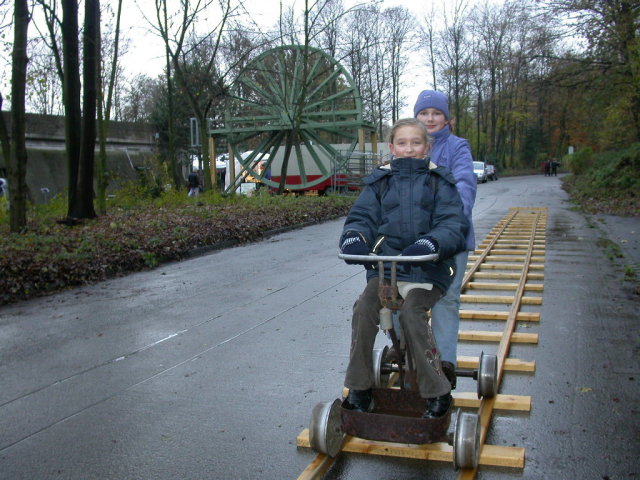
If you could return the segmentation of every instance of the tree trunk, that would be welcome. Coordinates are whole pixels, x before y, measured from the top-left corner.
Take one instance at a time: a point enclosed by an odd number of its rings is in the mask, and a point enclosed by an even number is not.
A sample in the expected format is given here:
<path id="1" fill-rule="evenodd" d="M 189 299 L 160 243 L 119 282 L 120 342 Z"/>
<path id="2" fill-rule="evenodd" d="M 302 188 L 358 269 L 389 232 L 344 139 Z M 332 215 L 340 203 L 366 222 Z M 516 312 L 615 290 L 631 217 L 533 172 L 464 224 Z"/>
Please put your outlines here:
<path id="1" fill-rule="evenodd" d="M 209 141 L 208 143 L 209 136 L 207 116 L 206 111 L 199 120 L 199 124 L 201 144 L 201 150 L 203 174 L 204 176 L 203 188 L 208 191 L 212 189 L 211 172 L 211 168 L 215 169 L 215 159 L 211 165 L 210 162 L 211 153 L 209 149 Z"/>
<path id="2" fill-rule="evenodd" d="M 3 97 L 0 92 L 0 147 L 2 152 L 2 156 L 4 160 L 5 166 L 8 166 L 9 161 L 11 153 L 11 146 L 9 134 L 9 128 L 5 120 L 5 116 L 2 111 Z M 10 114 L 11 113 L 7 112 L 7 117 L 10 118 Z"/>
<path id="3" fill-rule="evenodd" d="M 73 205 L 70 214 L 71 218 L 92 218 L 96 216 L 93 203 L 94 191 L 93 183 L 97 124 L 96 118 L 99 50 L 100 41 L 99 34 L 99 0 L 85 0 L 85 15 L 83 37 L 83 103 L 81 139 L 80 146 L 80 155 L 78 168 L 77 202 Z"/>
<path id="4" fill-rule="evenodd" d="M 80 91 L 81 93 L 79 66 L 78 17 L 78 0 L 62 0 L 63 17 L 62 24 L 63 60 L 63 100 L 65 112 L 65 138 L 68 173 L 68 217 L 73 218 L 73 213 L 77 200 L 78 170 L 80 154 L 81 136 L 81 120 Z"/>
<path id="5" fill-rule="evenodd" d="M 26 0 L 15 0 L 14 7 L 14 40 L 12 56 L 12 107 L 11 112 L 12 128 L 11 154 L 8 163 L 8 173 L 10 208 L 10 231 L 16 233 L 24 230 L 26 226 L 26 176 L 27 154 L 25 136 L 26 132 L 25 109 L 26 74 L 28 61 L 27 52 L 27 34 L 30 17 Z"/>
<path id="6" fill-rule="evenodd" d="M 118 0 L 118 4 L 117 8 L 113 58 L 111 62 L 110 75 L 107 88 L 106 102 L 103 111 L 104 93 L 104 85 L 102 81 L 102 72 L 98 72 L 98 120 L 99 142 L 99 151 L 98 168 L 96 169 L 97 197 L 98 213 L 102 214 L 106 213 L 106 192 L 109 181 L 107 165 L 106 138 L 108 133 L 114 88 L 116 83 L 120 40 L 119 36 L 122 7 L 122 0 Z M 100 61 L 97 65 L 101 65 Z"/>
<path id="7" fill-rule="evenodd" d="M 171 58 L 168 46 L 166 46 L 166 68 L 167 90 L 168 112 L 168 144 L 167 161 L 176 190 L 181 190 L 184 183 L 178 167 L 178 163 L 176 158 L 175 133 L 174 110 L 174 90 L 172 76 Z"/>
<path id="8" fill-rule="evenodd" d="M 96 167 L 96 202 L 98 214 L 106 214 L 106 192 L 108 184 L 106 141 L 109 120 L 108 107 L 103 110 L 104 89 L 104 85 L 102 81 L 101 74 L 98 77 L 98 87 L 97 91 L 98 95 L 97 104 L 98 138 L 99 149 Z"/>

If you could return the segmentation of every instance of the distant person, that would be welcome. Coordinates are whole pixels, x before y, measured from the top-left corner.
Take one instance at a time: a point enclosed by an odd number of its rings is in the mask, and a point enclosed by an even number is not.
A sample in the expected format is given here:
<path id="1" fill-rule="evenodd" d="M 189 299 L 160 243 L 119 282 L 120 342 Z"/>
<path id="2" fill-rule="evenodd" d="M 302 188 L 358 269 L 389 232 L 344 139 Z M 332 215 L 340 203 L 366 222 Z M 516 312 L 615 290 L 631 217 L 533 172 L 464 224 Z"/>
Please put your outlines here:
<path id="1" fill-rule="evenodd" d="M 8 210 L 9 208 L 9 200 L 8 181 L 4 178 L 0 178 L 0 204 L 2 204 L 4 208 Z"/>
<path id="2" fill-rule="evenodd" d="M 196 172 L 192 171 L 189 175 L 187 180 L 188 194 L 189 197 L 195 196 L 196 197 L 198 196 L 200 187 L 200 182 L 198 174 Z"/>
<path id="3" fill-rule="evenodd" d="M 469 228 L 466 238 L 466 248 L 455 255 L 456 275 L 445 296 L 437 302 L 432 311 L 432 326 L 434 335 L 440 351 L 444 370 L 454 389 L 456 384 L 455 368 L 457 364 L 457 352 L 461 287 L 464 278 L 469 252 L 475 250 L 475 236 L 472 221 L 472 211 L 475 201 L 477 189 L 477 181 L 473 169 L 473 159 L 468 141 L 452 134 L 452 125 L 455 120 L 450 118 L 447 95 L 431 90 L 424 90 L 419 94 L 414 107 L 414 116 L 426 126 L 431 146 L 430 157 L 434 164 L 448 168 L 451 172 L 455 181 L 456 188 L 462 200 L 465 216 L 469 224 Z"/>
<path id="4" fill-rule="evenodd" d="M 551 171 L 550 175 L 555 176 L 557 176 L 557 169 L 559 165 L 559 164 L 555 159 L 551 161 Z"/>
<path id="5" fill-rule="evenodd" d="M 271 167 L 266 166 L 268 162 L 262 159 L 257 166 L 257 172 L 259 176 L 257 186 L 256 184 L 256 189 L 261 189 L 266 185 L 260 181 L 264 179 L 271 180 Z"/>
<path id="6" fill-rule="evenodd" d="M 546 176 L 550 176 L 551 174 L 551 165 L 550 161 L 545 161 L 543 165 L 544 171 L 544 175 Z"/>
<path id="7" fill-rule="evenodd" d="M 263 177 L 264 178 L 270 180 L 271 178 L 271 167 L 267 165 L 267 161 L 262 161 L 260 162 L 259 167 L 259 172 Z"/>
<path id="8" fill-rule="evenodd" d="M 364 179 L 365 187 L 355 202 L 347 216 L 339 243 L 343 254 L 368 255 L 375 245 L 378 253 L 387 256 L 403 254 L 407 256 L 439 254 L 438 261 L 404 266 L 397 271 L 398 288 L 404 300 L 400 313 L 400 323 L 416 368 L 418 389 L 425 402 L 424 418 L 435 418 L 444 416 L 452 405 L 451 384 L 442 370 L 439 354 L 428 321 L 430 309 L 447 290 L 455 276 L 455 266 L 452 256 L 466 248 L 465 238 L 469 227 L 453 177 L 449 169 L 435 165 L 425 158 L 429 148 L 426 128 L 420 121 L 412 118 L 397 121 L 390 131 L 389 148 L 394 158 L 389 165 L 375 169 L 373 173 Z M 381 302 L 378 296 L 379 272 L 368 262 L 346 261 L 351 264 L 360 263 L 365 264 L 367 285 L 353 308 L 350 358 L 345 377 L 345 386 L 349 388 L 348 406 L 357 411 L 370 411 L 374 408 L 371 389 L 374 385 L 372 351 L 378 329 Z M 384 277 L 389 279 L 390 271 L 388 266 Z"/>

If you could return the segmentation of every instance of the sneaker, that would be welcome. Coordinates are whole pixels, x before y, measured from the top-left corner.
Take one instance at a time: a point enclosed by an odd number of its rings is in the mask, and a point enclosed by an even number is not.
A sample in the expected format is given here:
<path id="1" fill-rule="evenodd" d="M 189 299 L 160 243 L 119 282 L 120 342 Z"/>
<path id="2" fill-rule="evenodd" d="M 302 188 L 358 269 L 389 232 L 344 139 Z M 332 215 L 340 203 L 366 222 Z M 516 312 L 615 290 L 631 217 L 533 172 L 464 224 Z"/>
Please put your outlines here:
<path id="1" fill-rule="evenodd" d="M 427 399 L 427 407 L 423 415 L 423 418 L 439 418 L 445 415 L 451 406 L 452 402 L 452 398 L 451 394 L 446 394 L 438 397 Z"/>
<path id="2" fill-rule="evenodd" d="M 374 404 L 371 392 L 371 388 L 367 390 L 350 390 L 347 399 L 347 401 L 351 407 L 351 409 L 360 412 L 372 412 Z"/>

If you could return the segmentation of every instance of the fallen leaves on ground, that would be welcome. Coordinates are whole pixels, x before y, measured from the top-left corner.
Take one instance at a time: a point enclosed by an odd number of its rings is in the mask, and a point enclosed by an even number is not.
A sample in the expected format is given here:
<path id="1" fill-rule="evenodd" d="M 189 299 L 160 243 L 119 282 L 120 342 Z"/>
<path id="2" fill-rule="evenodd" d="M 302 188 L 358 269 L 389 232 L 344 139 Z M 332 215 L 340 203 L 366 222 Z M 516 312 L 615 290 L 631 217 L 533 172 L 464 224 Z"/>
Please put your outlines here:
<path id="1" fill-rule="evenodd" d="M 37 226 L 31 226 L 28 232 L 21 234 L 10 234 L 4 230 L 0 243 L 0 304 L 6 304 L 80 285 L 89 284 L 117 276 L 154 267 L 163 262 L 182 259 L 200 247 L 220 247 L 256 241 L 279 230 L 316 223 L 345 215 L 352 203 L 350 198 L 300 197 L 266 204 L 242 202 L 225 205 L 210 205 L 199 203 L 173 208 L 148 207 L 131 211 L 124 210 L 107 214 L 72 227 L 52 222 Z"/>

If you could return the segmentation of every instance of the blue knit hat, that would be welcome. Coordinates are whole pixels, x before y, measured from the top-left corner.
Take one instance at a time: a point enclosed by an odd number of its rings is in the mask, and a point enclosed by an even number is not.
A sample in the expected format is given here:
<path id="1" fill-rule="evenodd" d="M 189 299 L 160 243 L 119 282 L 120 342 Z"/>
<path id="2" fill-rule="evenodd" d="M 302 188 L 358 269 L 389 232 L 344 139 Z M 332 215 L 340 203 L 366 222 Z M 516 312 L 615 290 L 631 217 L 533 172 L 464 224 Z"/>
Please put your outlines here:
<path id="1" fill-rule="evenodd" d="M 443 93 L 431 90 L 424 90 L 419 95 L 414 107 L 414 117 L 417 117 L 418 113 L 427 108 L 434 108 L 444 113 L 446 119 L 449 120 L 448 97 Z"/>

